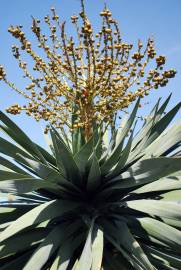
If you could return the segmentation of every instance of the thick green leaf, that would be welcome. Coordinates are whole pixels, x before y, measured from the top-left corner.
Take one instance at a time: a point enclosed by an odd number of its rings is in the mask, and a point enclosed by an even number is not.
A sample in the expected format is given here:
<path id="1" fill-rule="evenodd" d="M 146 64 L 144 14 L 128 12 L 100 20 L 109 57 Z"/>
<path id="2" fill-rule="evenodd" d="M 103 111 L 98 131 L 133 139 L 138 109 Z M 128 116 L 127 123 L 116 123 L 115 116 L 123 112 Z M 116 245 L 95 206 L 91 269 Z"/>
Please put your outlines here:
<path id="1" fill-rule="evenodd" d="M 179 270 L 181 267 L 181 256 L 176 255 L 170 251 L 164 250 L 161 251 L 152 247 L 144 245 L 144 250 L 148 253 L 156 258 L 157 258 L 161 260 L 165 260 L 166 261 L 168 265 L 175 267 L 177 267 Z"/>
<path id="2" fill-rule="evenodd" d="M 162 221 L 167 224 L 178 229 L 181 229 L 181 220 L 178 220 L 166 218 L 162 218 Z"/>
<path id="3" fill-rule="evenodd" d="M 26 152 L 22 150 L 22 149 L 15 145 L 2 138 L 0 138 L 0 153 L 1 153 L 7 156 L 14 158 L 16 161 L 17 154 L 19 154 L 23 155 L 23 156 L 28 158 L 32 158 L 33 157 Z"/>
<path id="4" fill-rule="evenodd" d="M 45 134 L 44 132 L 44 135 L 45 141 L 48 147 L 49 152 L 53 154 L 54 157 L 55 155 L 55 154 L 52 140 L 50 136 L 48 135 L 50 134 Z"/>
<path id="5" fill-rule="evenodd" d="M 133 136 L 133 132 L 132 132 L 128 141 L 125 147 L 122 152 L 121 151 L 120 157 L 117 164 L 116 165 L 108 175 L 107 178 L 109 179 L 114 177 L 120 174 L 121 170 L 125 165 L 130 153 L 132 142 Z"/>
<path id="6" fill-rule="evenodd" d="M 144 157 L 145 159 L 151 157 L 157 157 L 163 155 L 169 149 L 175 145 L 180 142 L 181 135 L 181 131 L 180 127 L 181 125 L 181 121 L 177 121 L 177 122 L 164 132 L 154 141 L 143 151 Z"/>
<path id="7" fill-rule="evenodd" d="M 31 178 L 31 175 L 27 175 L 26 171 L 25 174 L 15 173 L 17 172 L 8 171 L 0 170 L 0 181 L 9 180 L 16 179 Z"/>
<path id="8" fill-rule="evenodd" d="M 177 202 L 181 201 L 181 191 L 179 190 L 174 190 L 172 191 L 171 191 L 164 193 L 161 194 L 160 197 L 162 201 L 170 201 Z"/>
<path id="9" fill-rule="evenodd" d="M 48 235 L 41 244 L 40 244 L 31 257 L 28 261 L 23 269 L 26 270 L 32 270 L 32 269 L 36 270 L 40 270 L 53 254 L 57 249 L 62 239 L 61 239 L 62 234 L 64 234 L 64 230 L 63 229 L 62 231 L 60 226 L 56 226 Z"/>
<path id="10" fill-rule="evenodd" d="M 147 145 L 151 144 L 167 127 L 173 119 L 179 110 L 180 110 L 181 106 L 181 102 L 179 103 L 171 110 L 158 122 L 156 124 L 152 129 L 150 136 L 147 142 Z"/>
<path id="11" fill-rule="evenodd" d="M 11 206 L 12 207 L 0 207 L 0 214 L 5 213 L 10 213 L 16 210 L 16 208 L 15 208 Z"/>
<path id="12" fill-rule="evenodd" d="M 72 142 L 73 154 L 74 156 L 77 152 L 78 153 L 85 143 L 85 140 L 83 134 L 83 130 L 81 128 L 77 128 L 77 129 L 73 131 L 72 138 Z"/>
<path id="13" fill-rule="evenodd" d="M 142 139 L 136 145 L 132 150 L 129 156 L 128 160 L 128 164 L 134 162 L 142 153 L 147 146 L 148 145 L 148 141 L 150 137 L 152 130 L 155 124 L 158 110 L 159 101 L 158 99 L 157 105 L 156 103 L 155 110 L 153 112 L 153 116 L 148 116 L 149 119 L 145 125 L 140 131 Z M 139 135 L 138 137 L 140 137 Z"/>
<path id="14" fill-rule="evenodd" d="M 78 184 L 80 185 L 81 181 L 81 178 L 78 167 L 77 166 L 72 154 L 70 151 L 61 139 L 61 138 L 56 135 L 54 131 L 55 130 L 52 130 L 52 134 L 54 134 L 54 140 L 56 140 L 57 149 L 58 153 L 58 157 L 61 161 L 64 167 L 64 169 L 66 173 L 66 178 L 73 183 Z"/>
<path id="15" fill-rule="evenodd" d="M 160 260 L 158 257 L 157 259 L 153 257 L 150 257 L 151 262 L 155 265 L 156 269 L 163 270 L 181 270 L 179 269 L 174 267 L 174 268 L 170 266 L 167 264 L 166 263 L 164 260 Z"/>
<path id="16" fill-rule="evenodd" d="M 56 226 L 47 236 L 44 241 L 40 244 L 33 254 L 29 261 L 27 263 L 24 268 L 24 270 L 33 270 L 31 269 L 37 270 L 42 269 L 42 268 L 48 260 L 54 253 L 58 248 L 59 246 L 63 244 L 67 237 L 72 234 L 80 223 L 77 222 L 72 224 L 68 226 L 65 224 Z"/>
<path id="17" fill-rule="evenodd" d="M 62 189 L 57 185 L 47 181 L 41 179 L 33 178 L 21 178 L 17 179 L 14 179 L 2 181 L 0 183 L 0 191 L 3 192 L 13 194 L 15 195 L 22 194 L 30 192 L 35 191 L 42 188 L 45 189 L 47 189 L 49 191 L 54 191 L 56 194 L 59 190 L 61 192 Z"/>
<path id="18" fill-rule="evenodd" d="M 166 100 L 164 102 L 159 109 L 157 113 L 156 120 L 156 122 L 158 122 L 165 111 L 166 108 L 169 102 L 172 95 L 172 93 L 170 93 L 170 94 Z"/>
<path id="19" fill-rule="evenodd" d="M 139 221 L 139 219 L 137 216 L 125 215 L 126 223 L 127 223 L 130 230 L 134 236 L 138 239 L 139 239 L 140 243 L 145 243 L 149 245 L 158 247 L 162 249 L 165 248 L 169 248 L 168 244 L 164 242 L 150 234 L 145 230 L 144 229 Z M 119 221 L 119 218 L 118 219 Z"/>
<path id="20" fill-rule="evenodd" d="M 32 153 L 27 148 L 26 151 L 27 152 L 23 151 L 22 145 L 21 144 L 19 148 L 19 145 L 8 144 L 7 141 L 2 140 L 2 142 L 5 142 L 5 146 L 7 149 L 7 153 L 5 153 L 5 154 L 10 156 L 16 158 L 16 156 L 15 153 L 17 153 L 21 153 L 19 154 L 26 153 L 24 155 L 28 157 L 32 157 L 33 156 L 37 161 L 37 158 L 38 156 Z M 56 164 L 55 162 L 55 158 L 48 153 L 45 149 L 40 146 L 36 144 L 35 145 L 41 155 L 41 158 L 39 158 L 43 163 L 47 164 L 48 162 L 54 165 Z M 3 151 L 2 149 L 2 153 L 4 153 L 4 149 Z M 14 154 L 13 151 L 14 149 L 15 151 L 15 152 Z M 31 153 L 32 155 L 32 156 L 30 155 Z M 3 145 L 2 148 L 3 149 Z"/>
<path id="21" fill-rule="evenodd" d="M 91 167 L 89 173 L 87 183 L 87 189 L 89 190 L 93 190 L 95 189 L 100 185 L 101 181 L 101 173 L 98 160 L 97 159 L 95 152 L 94 154 Z"/>
<path id="22" fill-rule="evenodd" d="M 94 143 L 94 147 L 95 153 L 97 157 L 98 160 L 100 160 L 102 156 L 104 149 L 103 150 L 103 145 L 102 130 L 97 127 L 97 135 L 96 132 L 93 134 Z"/>
<path id="23" fill-rule="evenodd" d="M 103 143 L 106 148 L 106 150 L 109 146 L 109 133 L 107 127 L 106 129 L 103 136 Z"/>
<path id="24" fill-rule="evenodd" d="M 18 270 L 23 269 L 23 268 L 27 261 L 31 256 L 33 252 L 34 251 L 30 250 L 22 254 L 17 257 L 16 256 L 8 260 L 8 262 L 0 268 L 0 270 L 9 270 L 13 269 L 14 270 Z M 1 260 L 0 262 L 1 264 Z"/>
<path id="25" fill-rule="evenodd" d="M 180 203 L 172 202 L 165 202 L 157 200 L 143 199 L 141 200 L 139 200 L 127 201 L 126 204 L 128 207 L 142 212 L 147 213 L 153 216 L 158 216 L 162 218 L 167 218 L 177 220 L 181 220 L 181 205 L 178 204 Z"/>
<path id="26" fill-rule="evenodd" d="M 135 119 L 135 118 L 139 104 L 140 100 L 139 98 L 130 116 L 122 130 L 121 134 L 120 132 L 120 137 L 119 137 L 117 145 L 116 145 L 111 154 L 109 158 L 105 161 L 101 167 L 101 173 L 104 175 L 108 174 L 108 173 L 113 166 L 117 163 L 120 156 L 120 152 L 122 148 L 122 145 L 123 141 L 130 130 L 131 127 Z"/>
<path id="27" fill-rule="evenodd" d="M 164 243 L 174 250 L 180 253 L 181 239 L 181 232 L 175 228 L 172 227 L 160 221 L 154 219 L 152 218 L 147 217 L 143 218 L 138 218 L 136 219 L 140 224 L 143 229 L 148 233 L 148 235 L 152 236 Z"/>
<path id="28" fill-rule="evenodd" d="M 72 147 L 73 153 L 75 153 L 77 149 L 77 145 L 78 147 L 80 137 L 79 136 L 80 129 L 74 129 L 73 126 L 76 122 L 77 118 L 78 120 L 78 116 L 77 114 L 78 108 L 76 104 L 72 104 L 72 110 L 71 119 L 72 117 L 71 121 L 71 125 L 73 130 L 72 129 L 71 135 Z"/>
<path id="29" fill-rule="evenodd" d="M 113 150 L 116 145 L 117 145 L 116 140 L 116 138 L 118 142 L 117 136 L 118 138 L 119 135 L 118 134 L 122 132 L 121 131 L 117 131 L 117 135 L 116 137 L 115 135 L 110 137 L 109 145 L 108 145 L 107 149 L 104 149 L 104 151 L 100 159 L 100 164 L 103 165 L 106 161 L 110 157 Z M 119 147 L 120 153 L 122 150 L 124 142 L 124 139 L 122 143 Z"/>
<path id="30" fill-rule="evenodd" d="M 79 247 L 82 242 L 84 238 L 84 234 L 79 234 L 78 236 L 69 238 L 70 239 L 66 239 L 65 243 L 63 243 L 60 247 L 55 260 L 50 269 L 51 270 L 66 270 L 68 266 L 70 261 L 72 258 L 74 251 Z"/>
<path id="31" fill-rule="evenodd" d="M 77 258 L 71 270 L 76 270 L 77 266 L 78 266 L 79 260 Z"/>
<path id="32" fill-rule="evenodd" d="M 49 229 L 39 228 L 25 232 L 21 232 L 23 233 L 14 236 L 8 239 L 1 243 L 0 248 L 0 258 L 11 255 L 12 254 L 17 253 L 21 251 L 29 249 L 32 246 L 38 243 L 44 239 L 49 231 Z M 17 246 L 17 243 L 21 243 L 19 244 Z"/>
<path id="33" fill-rule="evenodd" d="M 152 158 L 144 160 L 139 161 L 132 166 L 128 168 L 128 170 L 120 175 L 120 176 L 114 178 L 108 183 L 112 183 L 114 184 L 113 189 L 122 188 L 137 187 L 135 186 L 140 185 L 155 181 L 162 177 L 166 176 L 179 170 L 180 170 L 180 166 L 181 158 L 178 157 L 174 158 L 161 157 L 159 158 Z"/>
<path id="34" fill-rule="evenodd" d="M 54 200 L 49 202 L 48 202 L 36 207 L 30 211 L 23 215 L 15 221 L 6 229 L 0 234 L 0 242 L 3 241 L 8 238 L 26 228 L 32 225 L 35 225 L 47 220 L 50 220 L 56 217 L 61 216 L 65 213 L 70 211 L 74 209 L 78 206 L 75 202 L 69 202 L 61 200 Z"/>
<path id="35" fill-rule="evenodd" d="M 104 241 L 103 237 L 103 233 L 102 229 L 98 228 L 99 227 L 94 226 L 92 244 L 92 263 L 91 270 L 100 270 L 101 268 L 103 256 Z"/>
<path id="36" fill-rule="evenodd" d="M 46 165 L 34 160 L 26 158 L 22 156 L 18 155 L 17 158 L 17 159 L 20 163 L 24 165 L 35 174 L 43 179 L 53 183 L 56 183 L 68 188 L 72 189 L 72 188 L 77 190 L 76 186 L 74 185 L 66 179 L 57 171 L 52 167 Z"/>
<path id="37" fill-rule="evenodd" d="M 60 136 L 57 137 L 59 137 L 63 140 L 65 144 L 69 149 L 70 151 L 74 151 L 72 150 L 72 146 L 71 133 L 64 130 L 64 128 L 61 128 L 61 131 L 56 129 L 52 126 L 52 129 L 57 132 L 55 133 Z"/>
<path id="38" fill-rule="evenodd" d="M 108 270 L 110 269 L 117 270 L 134 270 L 134 269 L 128 261 L 124 258 L 120 252 L 115 254 L 111 254 L 111 252 L 105 249 L 104 254 L 104 260 L 103 265 L 105 261 L 106 263 L 107 261 L 108 266 Z"/>
<path id="39" fill-rule="evenodd" d="M 35 144 L 39 151 L 40 153 L 41 151 L 41 153 L 48 163 L 52 164 L 52 165 L 56 166 L 56 161 L 55 157 L 42 147 L 40 145 L 36 144 Z"/>
<path id="40" fill-rule="evenodd" d="M 80 258 L 78 263 L 75 269 L 76 270 L 89 270 L 91 269 L 92 261 L 92 237 L 94 225 L 94 219 L 91 223 L 91 224 L 87 238 Z"/>
<path id="41" fill-rule="evenodd" d="M 39 150 L 36 146 L 22 130 L 9 118 L 1 111 L 0 112 L 0 121 L 1 121 L 7 126 L 1 126 L 6 133 L 15 141 L 35 157 L 37 157 L 43 162 L 46 164 L 47 163 L 45 159 Z"/>
<path id="42" fill-rule="evenodd" d="M 133 191 L 132 192 L 132 193 L 137 194 L 145 193 L 150 192 L 155 192 L 171 190 L 177 190 L 181 189 L 181 176 L 177 175 L 178 173 L 179 175 L 180 171 L 176 172 L 176 173 L 166 177 L 164 177 L 152 183 L 145 185 L 144 186 Z"/>
<path id="43" fill-rule="evenodd" d="M 136 257 L 136 261 L 139 261 L 143 268 L 144 269 L 149 270 L 154 270 L 154 268 L 150 262 L 149 261 L 146 255 L 139 244 L 133 236 L 130 231 L 125 222 L 116 222 L 117 232 L 116 237 L 118 240 L 120 245 L 128 252 L 132 254 L 135 259 Z"/>
<path id="44" fill-rule="evenodd" d="M 156 121 L 156 117 L 158 117 L 158 107 L 160 102 L 160 98 L 152 110 L 152 112 L 146 118 L 145 124 L 144 124 L 142 128 L 141 127 L 137 134 L 133 140 L 132 147 L 132 154 L 129 159 L 134 158 L 143 148 L 150 135 L 152 127 L 153 127 Z"/>
<path id="45" fill-rule="evenodd" d="M 0 206 L 0 224 L 1 224 L 13 221 L 17 219 L 28 211 L 32 209 L 35 206 L 29 206 L 27 201 L 26 204 L 20 207 L 17 206 L 12 204 L 12 200 L 11 202 L 10 200 L 9 205 L 4 206 L 4 203 L 3 206 Z"/>
<path id="46" fill-rule="evenodd" d="M 2 166 L 8 169 L 17 173 L 26 175 L 27 174 L 24 170 L 17 166 L 13 163 L 6 159 L 0 156 L 0 170 Z"/>
<path id="47" fill-rule="evenodd" d="M 4 230 L 6 228 L 11 224 L 11 222 L 8 222 L 0 224 L 0 232 Z"/>
<path id="48" fill-rule="evenodd" d="M 83 145 L 81 149 L 80 149 L 78 153 L 75 154 L 74 159 L 75 160 L 78 167 L 82 175 L 83 174 L 85 173 L 86 166 L 87 164 L 87 162 L 93 151 L 93 144 L 94 146 L 93 135 L 87 142 L 87 143 Z"/>
<path id="49" fill-rule="evenodd" d="M 56 164 L 61 174 L 65 177 L 66 177 L 66 172 L 63 164 L 62 161 L 60 153 L 58 146 L 58 140 L 54 133 L 53 133 L 51 129 L 50 133 L 51 131 L 51 136 L 53 144 L 55 154 L 56 160 Z"/>
<path id="50" fill-rule="evenodd" d="M 158 108 L 160 102 L 160 98 L 158 101 L 148 116 L 147 116 L 145 124 L 139 131 L 135 138 L 134 138 L 132 146 L 132 149 L 134 149 L 136 145 L 143 140 L 153 126 L 155 124 L 159 121 L 166 108 L 171 97 L 171 93 L 159 109 Z"/>
<path id="51" fill-rule="evenodd" d="M 80 150 L 75 156 L 75 160 L 78 165 L 80 171 L 82 176 L 84 177 L 90 169 L 92 164 L 94 155 L 96 155 L 97 160 L 99 160 L 102 154 L 103 148 L 102 149 L 102 144 L 101 131 L 97 128 L 99 127 L 95 126 L 94 129 L 93 135 L 92 136 L 88 141 Z"/>
<path id="52" fill-rule="evenodd" d="M 105 233 L 105 236 L 110 243 L 119 251 L 120 251 L 123 256 L 127 259 L 134 268 L 134 269 L 139 270 L 144 270 L 142 269 L 146 270 L 134 256 L 125 250 L 120 245 L 118 241 L 116 241 L 114 237 L 112 236 L 114 235 L 110 235 L 110 230 L 109 233 L 108 231 L 106 235 Z"/>

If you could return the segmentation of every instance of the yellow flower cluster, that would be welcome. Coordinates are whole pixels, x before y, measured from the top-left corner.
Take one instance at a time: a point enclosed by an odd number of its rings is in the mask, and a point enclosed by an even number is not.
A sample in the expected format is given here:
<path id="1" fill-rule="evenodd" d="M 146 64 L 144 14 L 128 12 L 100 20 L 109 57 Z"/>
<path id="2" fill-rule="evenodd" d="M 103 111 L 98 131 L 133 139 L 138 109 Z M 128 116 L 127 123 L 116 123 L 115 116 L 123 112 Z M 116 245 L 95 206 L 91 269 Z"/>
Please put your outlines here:
<path id="1" fill-rule="evenodd" d="M 80 127 L 84 129 L 87 139 L 91 135 L 94 122 L 110 124 L 114 121 L 118 112 L 126 108 L 138 97 L 142 98 L 149 93 L 150 89 L 166 85 L 169 79 L 175 76 L 176 72 L 175 70 L 162 71 L 166 60 L 164 56 L 156 56 L 153 39 L 149 38 L 144 49 L 141 41 L 139 39 L 136 51 L 132 53 L 133 45 L 123 42 L 118 24 L 106 6 L 100 14 L 102 21 L 100 31 L 96 34 L 86 14 L 83 0 L 81 0 L 82 8 L 80 14 L 71 16 L 71 22 L 75 27 L 76 33 L 76 37 L 69 37 L 65 30 L 65 22 L 61 23 L 57 14 L 54 8 L 51 9 L 52 15 L 44 17 L 44 22 L 48 26 L 50 34 L 47 36 L 43 34 L 40 20 L 33 18 L 32 26 L 31 28 L 37 39 L 39 48 L 43 50 L 46 56 L 44 59 L 35 52 L 31 43 L 26 37 L 21 26 L 12 26 L 7 30 L 20 42 L 20 46 L 12 45 L 12 51 L 19 64 L 24 73 L 24 77 L 28 78 L 30 82 L 25 88 L 25 90 L 21 90 L 8 80 L 2 66 L 0 66 L 0 80 L 4 80 L 9 86 L 29 100 L 27 104 L 23 106 L 16 104 L 7 109 L 7 113 L 18 114 L 22 111 L 26 111 L 27 115 L 32 115 L 38 121 L 43 119 L 58 128 L 62 128 L 66 125 L 71 130 Z M 22 52 L 26 52 L 33 60 L 33 70 L 29 70 L 27 63 L 22 60 Z M 148 70 L 147 66 L 152 59 L 154 66 L 153 70 Z M 72 115 L 75 120 L 72 126 Z M 48 125 L 46 131 L 48 131 Z"/>
<path id="2" fill-rule="evenodd" d="M 3 66 L 0 66 L 0 80 L 3 80 L 5 78 L 6 74 L 4 69 Z"/>

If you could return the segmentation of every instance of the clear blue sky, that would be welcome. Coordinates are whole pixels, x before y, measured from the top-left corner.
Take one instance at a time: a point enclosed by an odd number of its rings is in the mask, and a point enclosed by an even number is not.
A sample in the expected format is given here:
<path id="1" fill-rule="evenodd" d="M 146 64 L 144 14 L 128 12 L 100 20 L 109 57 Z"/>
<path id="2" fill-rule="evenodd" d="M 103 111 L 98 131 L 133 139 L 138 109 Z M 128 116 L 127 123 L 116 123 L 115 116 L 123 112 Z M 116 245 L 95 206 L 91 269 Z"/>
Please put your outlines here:
<path id="1" fill-rule="evenodd" d="M 181 14 L 181 0 L 154 0 L 150 1 L 142 0 L 86 0 L 86 7 L 90 19 L 96 27 L 100 22 L 96 17 L 102 9 L 105 1 L 120 25 L 124 41 L 130 42 L 134 42 L 140 37 L 145 44 L 147 39 L 150 35 L 154 36 L 156 47 L 159 54 L 163 54 L 167 56 L 167 64 L 168 68 L 175 68 L 178 72 L 176 78 L 170 81 L 166 88 L 161 88 L 158 90 L 153 90 L 151 95 L 145 101 L 151 102 L 139 114 L 146 114 L 156 101 L 158 97 L 167 97 L 170 92 L 173 92 L 172 100 L 170 104 L 170 108 L 181 100 Z M 17 64 L 11 54 L 11 45 L 16 42 L 7 31 L 9 24 L 16 25 L 22 24 L 26 33 L 31 37 L 30 25 L 31 27 L 31 15 L 41 19 L 48 13 L 51 6 L 55 6 L 62 20 L 69 19 L 71 15 L 78 12 L 80 5 L 79 0 L 31 0 L 27 1 L 21 0 L 0 0 L 0 64 L 4 65 L 8 71 L 8 77 L 18 85 L 23 86 L 23 80 L 18 70 Z M 32 139 L 41 144 L 43 144 L 42 136 L 40 128 L 40 124 L 36 123 L 32 118 L 28 118 L 24 113 L 20 116 L 9 116 L 24 130 L 30 135 Z M 19 102 L 23 105 L 23 99 L 2 83 L 0 83 L 0 110 L 4 111 L 6 107 L 14 103 Z"/>

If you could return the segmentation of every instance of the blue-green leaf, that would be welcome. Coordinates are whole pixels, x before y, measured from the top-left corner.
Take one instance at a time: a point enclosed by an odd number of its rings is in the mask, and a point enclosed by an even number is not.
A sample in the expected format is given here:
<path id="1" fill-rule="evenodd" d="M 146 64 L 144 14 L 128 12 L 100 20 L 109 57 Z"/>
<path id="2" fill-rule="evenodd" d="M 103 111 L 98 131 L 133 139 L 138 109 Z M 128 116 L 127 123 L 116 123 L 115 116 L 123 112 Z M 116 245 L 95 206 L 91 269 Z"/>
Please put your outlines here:
<path id="1" fill-rule="evenodd" d="M 122 145 L 123 141 L 130 130 L 131 127 L 135 119 L 135 118 L 140 101 L 140 99 L 139 98 L 130 116 L 122 130 L 122 131 L 120 134 L 117 145 L 116 145 L 111 154 L 109 158 L 105 161 L 101 167 L 101 173 L 104 175 L 108 174 L 108 173 L 112 167 L 116 164 L 120 156 L 120 152 L 122 148 Z"/>
<path id="2" fill-rule="evenodd" d="M 62 163 L 66 174 L 66 178 L 73 183 L 80 185 L 81 183 L 81 178 L 78 167 L 74 159 L 72 154 L 60 137 L 58 137 L 55 133 L 53 129 L 52 132 L 52 133 L 56 142 L 57 159 L 60 159 L 61 163 Z"/>
<path id="3" fill-rule="evenodd" d="M 0 242 L 12 236 L 26 228 L 32 225 L 35 225 L 47 220 L 50 220 L 76 208 L 79 205 L 74 202 L 69 202 L 62 200 L 54 200 L 40 205 L 31 210 L 16 220 L 9 226 L 0 234 Z"/>
<path id="4" fill-rule="evenodd" d="M 92 163 L 89 173 L 87 183 L 87 189 L 89 190 L 93 190 L 95 189 L 100 185 L 101 181 L 101 173 L 98 160 L 95 153 L 94 152 L 93 160 L 92 158 Z"/>

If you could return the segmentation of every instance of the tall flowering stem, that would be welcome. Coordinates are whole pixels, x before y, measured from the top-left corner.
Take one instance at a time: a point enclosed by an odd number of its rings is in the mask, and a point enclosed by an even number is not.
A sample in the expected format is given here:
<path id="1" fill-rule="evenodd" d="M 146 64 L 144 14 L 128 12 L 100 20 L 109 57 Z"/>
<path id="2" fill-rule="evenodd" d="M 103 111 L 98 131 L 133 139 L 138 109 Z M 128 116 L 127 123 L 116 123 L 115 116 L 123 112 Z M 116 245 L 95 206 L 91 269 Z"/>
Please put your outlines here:
<path id="1" fill-rule="evenodd" d="M 23 111 L 32 116 L 38 121 L 42 119 L 48 122 L 45 132 L 48 132 L 49 126 L 52 125 L 59 129 L 67 128 L 71 131 L 78 128 L 82 129 L 85 135 L 87 141 L 92 134 L 94 122 L 105 126 L 114 125 L 117 120 L 119 113 L 129 106 L 138 96 L 142 98 L 150 93 L 151 89 L 161 87 L 167 84 L 169 79 L 175 76 L 176 70 L 162 70 L 166 61 L 165 57 L 161 55 L 157 56 L 154 46 L 154 42 L 152 38 L 148 39 L 145 48 L 139 39 L 136 50 L 133 53 L 133 45 L 123 42 L 121 33 L 117 22 L 113 17 L 109 9 L 106 6 L 101 13 L 102 23 L 99 31 L 95 33 L 92 25 L 87 16 L 84 6 L 84 1 L 81 0 L 81 14 L 71 16 L 71 21 L 75 28 L 75 36 L 68 36 L 66 32 L 66 26 L 65 22 L 60 22 L 59 17 L 54 8 L 51 8 L 51 16 L 44 16 L 44 22 L 48 27 L 50 34 L 46 36 L 42 31 L 41 27 L 41 23 L 39 19 L 32 18 L 32 25 L 31 29 L 35 36 L 38 42 L 38 47 L 44 51 L 45 57 L 43 58 L 37 53 L 23 31 L 21 26 L 10 26 L 8 30 L 19 42 L 19 45 L 12 45 L 12 52 L 24 74 L 25 78 L 29 79 L 30 83 L 22 90 L 17 87 L 11 82 L 7 78 L 4 68 L 0 65 L 0 80 L 2 80 L 18 93 L 25 97 L 28 101 L 25 105 L 21 106 L 17 104 L 11 106 L 6 111 L 12 114 L 19 114 Z M 23 53 L 27 53 L 33 59 L 33 67 L 32 70 L 23 59 Z M 153 68 L 150 69 L 146 66 L 152 61 Z"/>

